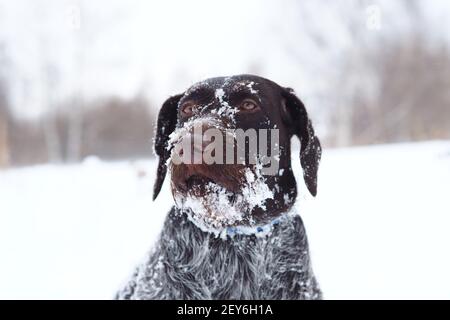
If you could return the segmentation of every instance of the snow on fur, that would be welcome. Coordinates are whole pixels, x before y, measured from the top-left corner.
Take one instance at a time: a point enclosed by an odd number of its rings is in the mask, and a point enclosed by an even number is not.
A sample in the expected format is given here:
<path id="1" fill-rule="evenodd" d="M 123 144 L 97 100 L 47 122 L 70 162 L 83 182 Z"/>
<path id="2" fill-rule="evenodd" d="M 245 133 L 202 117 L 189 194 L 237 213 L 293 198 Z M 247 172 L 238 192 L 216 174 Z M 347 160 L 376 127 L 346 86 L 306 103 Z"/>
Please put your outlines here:
<path id="1" fill-rule="evenodd" d="M 312 270 L 305 230 L 299 215 L 287 214 L 263 237 L 258 237 L 240 234 L 226 239 L 217 238 L 210 233 L 201 231 L 191 222 L 183 211 L 173 207 L 167 218 L 161 235 L 156 247 L 144 262 L 135 271 L 130 280 L 117 295 L 117 299 L 318 299 L 322 297 Z"/>
<path id="2" fill-rule="evenodd" d="M 178 207 L 187 214 L 188 218 L 198 227 L 203 231 L 210 232 L 217 236 L 226 234 L 223 232 L 230 226 L 238 225 L 241 220 L 256 207 L 265 208 L 265 202 L 269 199 L 273 199 L 274 195 L 265 182 L 265 178 L 261 175 L 261 166 L 256 166 L 255 172 L 248 168 L 246 169 L 244 183 L 241 193 L 234 194 L 217 184 L 210 182 L 207 186 L 208 192 L 202 197 L 198 197 L 188 194 L 187 196 L 175 195 L 175 201 Z M 250 232 L 257 229 L 253 229 L 249 228 L 245 231 Z M 233 196 L 231 201 L 229 196 Z"/>

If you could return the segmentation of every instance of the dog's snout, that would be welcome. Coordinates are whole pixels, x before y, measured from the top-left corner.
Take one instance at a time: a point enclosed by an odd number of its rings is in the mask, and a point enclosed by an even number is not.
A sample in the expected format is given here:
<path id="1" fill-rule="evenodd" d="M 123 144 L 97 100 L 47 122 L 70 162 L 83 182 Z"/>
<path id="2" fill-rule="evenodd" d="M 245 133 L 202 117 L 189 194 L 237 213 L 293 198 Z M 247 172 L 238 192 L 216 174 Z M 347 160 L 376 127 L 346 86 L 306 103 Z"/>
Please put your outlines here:
<path id="1" fill-rule="evenodd" d="M 219 126 L 215 121 L 211 121 L 211 119 L 201 120 L 200 119 L 195 121 L 185 130 L 183 135 L 175 142 L 183 147 L 178 148 L 178 154 L 180 157 L 184 156 L 188 151 L 191 157 L 198 156 L 202 156 L 208 148 L 216 139 L 212 137 L 216 134 L 224 135 L 224 129 Z"/>
<path id="2" fill-rule="evenodd" d="M 191 146 L 192 144 L 192 149 L 193 153 L 194 153 L 198 152 L 202 154 L 207 146 L 209 145 L 209 142 L 207 141 L 206 140 L 202 134 L 200 134 L 194 133 L 192 136 L 192 141 Z"/>
<path id="3" fill-rule="evenodd" d="M 204 139 L 203 135 L 191 133 L 188 133 L 189 137 L 187 137 L 189 143 L 187 143 L 188 146 L 190 150 L 191 155 L 195 155 L 198 154 L 203 155 L 204 152 L 206 148 L 209 144 L 209 142 Z M 183 156 L 185 151 L 185 148 L 181 148 L 179 151 L 179 156 Z"/>

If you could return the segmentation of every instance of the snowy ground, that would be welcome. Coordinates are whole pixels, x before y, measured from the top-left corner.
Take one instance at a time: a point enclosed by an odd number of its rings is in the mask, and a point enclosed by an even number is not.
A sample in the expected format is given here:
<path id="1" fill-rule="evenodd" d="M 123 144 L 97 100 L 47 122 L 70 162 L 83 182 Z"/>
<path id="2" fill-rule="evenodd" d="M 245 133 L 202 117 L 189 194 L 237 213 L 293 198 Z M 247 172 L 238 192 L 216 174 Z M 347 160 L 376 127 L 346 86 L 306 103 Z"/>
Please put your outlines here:
<path id="1" fill-rule="evenodd" d="M 430 142 L 425 143 L 325 150 L 320 173 L 318 198 L 314 199 L 306 194 L 303 184 L 297 203 L 307 228 L 315 271 L 324 292 L 325 298 L 333 299 L 344 298 L 450 298 L 450 142 Z M 155 241 L 171 201 L 166 184 L 157 202 L 150 201 L 155 165 L 153 161 L 105 163 L 89 158 L 82 165 L 66 166 L 41 166 L 0 172 L 0 298 L 92 298 L 109 299 Z M 300 170 L 298 160 L 294 159 L 296 170 Z"/>

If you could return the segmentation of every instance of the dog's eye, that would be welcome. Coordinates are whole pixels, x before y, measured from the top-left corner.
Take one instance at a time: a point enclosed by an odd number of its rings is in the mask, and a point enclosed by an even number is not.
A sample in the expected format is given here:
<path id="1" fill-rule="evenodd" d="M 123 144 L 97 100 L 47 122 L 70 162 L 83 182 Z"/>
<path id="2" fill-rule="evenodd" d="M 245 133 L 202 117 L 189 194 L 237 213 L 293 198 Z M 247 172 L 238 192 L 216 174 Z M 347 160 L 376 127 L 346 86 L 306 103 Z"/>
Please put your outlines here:
<path id="1" fill-rule="evenodd" d="M 181 112 L 183 116 L 188 117 L 193 115 L 195 110 L 195 104 L 191 102 L 186 102 L 188 103 L 184 103 L 181 108 Z"/>
<path id="2" fill-rule="evenodd" d="M 239 109 L 243 111 L 250 112 L 258 110 L 259 108 L 258 104 L 254 101 L 250 99 L 246 99 L 244 100 L 243 100 L 239 107 Z"/>

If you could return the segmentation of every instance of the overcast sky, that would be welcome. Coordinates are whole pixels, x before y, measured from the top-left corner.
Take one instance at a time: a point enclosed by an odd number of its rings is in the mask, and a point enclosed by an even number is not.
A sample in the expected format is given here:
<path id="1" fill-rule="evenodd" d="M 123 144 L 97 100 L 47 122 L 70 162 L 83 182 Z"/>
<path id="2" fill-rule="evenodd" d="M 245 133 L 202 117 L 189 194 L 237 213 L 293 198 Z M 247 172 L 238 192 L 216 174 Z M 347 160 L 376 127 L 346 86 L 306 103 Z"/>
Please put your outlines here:
<path id="1" fill-rule="evenodd" d="M 188 1 L 179 0 L 161 1 L 129 1 L 107 0 L 102 1 L 18 0 L 12 1 L 0 0 L 0 45 L 9 64 L 6 73 L 10 81 L 11 97 L 14 109 L 18 114 L 35 115 L 48 108 L 48 101 L 64 101 L 68 96 L 80 94 L 89 99 L 109 95 L 130 97 L 141 92 L 157 107 L 167 96 L 183 90 L 192 83 L 208 77 L 244 73 L 257 73 L 294 88 L 307 100 L 314 101 L 326 87 L 328 76 L 346 48 L 355 45 L 346 27 L 350 18 L 356 21 L 355 28 L 363 28 L 372 42 L 378 40 L 380 35 L 400 32 L 407 27 L 402 13 L 403 5 L 401 1 L 344 1 L 337 3 L 326 1 L 270 1 L 266 0 Z M 443 0 L 421 1 L 420 10 L 424 11 L 427 18 L 426 27 L 433 30 L 433 36 L 449 38 L 450 2 Z"/>

